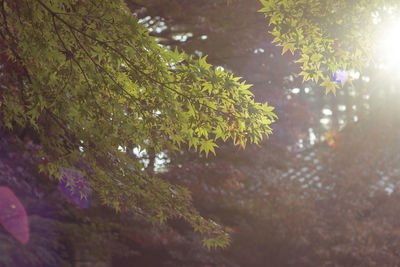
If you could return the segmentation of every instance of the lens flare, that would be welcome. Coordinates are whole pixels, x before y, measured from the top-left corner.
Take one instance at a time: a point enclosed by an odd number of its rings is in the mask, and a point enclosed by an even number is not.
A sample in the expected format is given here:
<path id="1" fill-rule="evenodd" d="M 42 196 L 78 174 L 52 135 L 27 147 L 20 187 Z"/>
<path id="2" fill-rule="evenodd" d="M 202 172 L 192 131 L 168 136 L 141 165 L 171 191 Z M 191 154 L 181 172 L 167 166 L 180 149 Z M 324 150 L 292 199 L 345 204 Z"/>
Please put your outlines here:
<path id="1" fill-rule="evenodd" d="M 85 210 L 90 207 L 91 195 L 91 188 L 86 178 L 82 176 L 80 172 L 74 169 L 63 169 L 60 179 L 58 187 L 63 195 L 67 200 L 75 205 L 79 208 Z"/>
<path id="2" fill-rule="evenodd" d="M 19 241 L 23 244 L 27 244 L 30 236 L 28 219 L 27 214 L 23 205 L 15 194 L 8 187 L 0 186 L 0 224 L 13 236 Z"/>
<path id="3" fill-rule="evenodd" d="M 336 71 L 331 79 L 340 85 L 343 85 L 348 80 L 349 76 L 347 71 L 343 69 L 340 69 Z"/>

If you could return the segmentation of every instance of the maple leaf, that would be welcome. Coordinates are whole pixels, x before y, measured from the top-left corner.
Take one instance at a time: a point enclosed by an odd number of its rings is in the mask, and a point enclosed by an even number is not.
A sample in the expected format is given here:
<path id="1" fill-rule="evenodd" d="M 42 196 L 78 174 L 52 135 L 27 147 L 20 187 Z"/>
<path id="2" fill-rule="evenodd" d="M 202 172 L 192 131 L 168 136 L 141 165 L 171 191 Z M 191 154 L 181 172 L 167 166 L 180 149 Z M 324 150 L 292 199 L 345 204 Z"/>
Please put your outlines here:
<path id="1" fill-rule="evenodd" d="M 329 76 L 328 78 L 327 76 L 325 79 L 324 77 L 324 81 L 321 84 L 322 87 L 323 85 L 326 89 L 326 94 L 328 94 L 331 90 L 333 94 L 336 95 L 336 90 L 338 87 L 338 86 L 337 82 L 330 80 Z"/>

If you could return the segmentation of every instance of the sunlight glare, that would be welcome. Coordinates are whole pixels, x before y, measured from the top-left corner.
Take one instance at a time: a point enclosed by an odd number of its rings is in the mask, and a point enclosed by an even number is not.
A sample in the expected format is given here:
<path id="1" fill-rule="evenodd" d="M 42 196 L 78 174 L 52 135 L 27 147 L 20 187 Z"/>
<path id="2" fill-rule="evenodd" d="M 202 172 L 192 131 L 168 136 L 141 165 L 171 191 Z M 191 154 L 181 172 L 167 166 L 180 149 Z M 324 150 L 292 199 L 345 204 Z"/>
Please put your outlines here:
<path id="1" fill-rule="evenodd" d="M 397 19 L 388 24 L 387 23 L 381 33 L 382 34 L 379 39 L 378 48 L 378 56 L 386 67 L 395 71 L 398 72 L 400 71 L 400 51 L 399 53 L 400 45 L 400 19 Z"/>

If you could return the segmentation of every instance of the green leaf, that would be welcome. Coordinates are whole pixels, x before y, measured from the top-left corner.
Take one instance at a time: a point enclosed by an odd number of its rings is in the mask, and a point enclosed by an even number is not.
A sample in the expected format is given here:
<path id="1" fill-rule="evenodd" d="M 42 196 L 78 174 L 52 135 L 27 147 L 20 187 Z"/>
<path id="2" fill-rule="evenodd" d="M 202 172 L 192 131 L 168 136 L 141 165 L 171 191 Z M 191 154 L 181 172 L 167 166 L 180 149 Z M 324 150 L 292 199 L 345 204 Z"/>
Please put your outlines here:
<path id="1" fill-rule="evenodd" d="M 208 153 L 211 151 L 215 156 L 215 152 L 214 147 L 219 147 L 211 140 L 200 141 L 200 152 L 204 151 L 206 155 L 206 157 L 208 157 Z"/>

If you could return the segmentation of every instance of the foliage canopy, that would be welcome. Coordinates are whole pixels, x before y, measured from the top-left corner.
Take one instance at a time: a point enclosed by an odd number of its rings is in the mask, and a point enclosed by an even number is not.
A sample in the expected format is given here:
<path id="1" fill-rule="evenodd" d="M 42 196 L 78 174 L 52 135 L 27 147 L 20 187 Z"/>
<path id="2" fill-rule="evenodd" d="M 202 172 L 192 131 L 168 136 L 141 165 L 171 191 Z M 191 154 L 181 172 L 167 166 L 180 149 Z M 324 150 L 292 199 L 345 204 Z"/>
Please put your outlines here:
<path id="1" fill-rule="evenodd" d="M 348 70 L 359 70 L 369 62 L 377 41 L 376 34 L 381 28 L 378 21 L 390 20 L 398 10 L 398 1 L 388 0 L 366 0 L 362 1 L 330 0 L 319 0 L 315 1 L 303 0 L 296 1 L 292 0 L 261 0 L 263 7 L 260 11 L 269 19 L 269 24 L 272 28 L 270 33 L 276 38 L 272 41 L 283 47 L 282 54 L 288 51 L 293 53 L 298 52 L 300 57 L 298 62 L 302 64 L 300 73 L 304 81 L 311 80 L 317 82 L 322 79 L 321 85 L 325 87 L 327 93 L 331 91 L 335 94 L 339 86 L 332 77 L 335 72 L 341 69 Z"/>
<path id="2" fill-rule="evenodd" d="M 244 148 L 247 142 L 258 143 L 266 135 L 271 133 L 270 125 L 277 118 L 269 105 L 255 102 L 247 84 L 237 77 L 213 68 L 202 58 L 196 60 L 182 52 L 172 51 L 159 45 L 138 22 L 122 0 L 106 1 L 50 1 L 44 0 L 14 1 L 6 0 L 1 2 L 2 82 L 0 116 L 3 124 L 11 130 L 26 128 L 33 129 L 42 147 L 42 161 L 40 169 L 58 178 L 64 168 L 77 168 L 87 176 L 94 190 L 104 202 L 118 210 L 133 210 L 155 222 L 174 217 L 182 217 L 198 231 L 205 235 L 204 243 L 207 247 L 226 246 L 230 240 L 222 227 L 212 221 L 202 218 L 191 204 L 190 191 L 145 173 L 142 163 L 130 151 L 135 147 L 145 150 L 159 152 L 165 149 L 180 149 L 183 144 L 205 153 L 215 153 L 216 141 L 230 139 Z"/>

